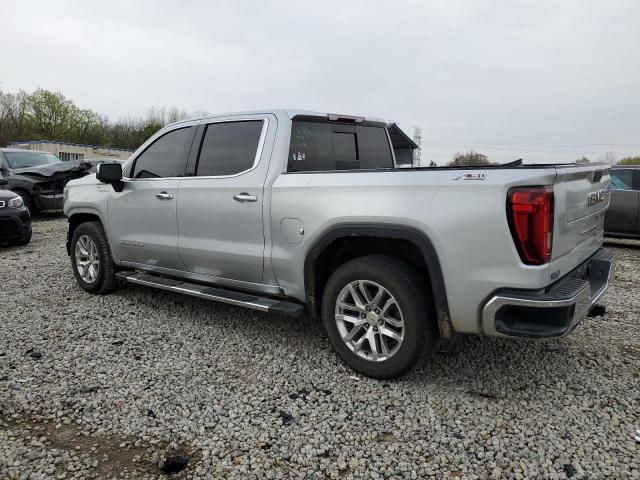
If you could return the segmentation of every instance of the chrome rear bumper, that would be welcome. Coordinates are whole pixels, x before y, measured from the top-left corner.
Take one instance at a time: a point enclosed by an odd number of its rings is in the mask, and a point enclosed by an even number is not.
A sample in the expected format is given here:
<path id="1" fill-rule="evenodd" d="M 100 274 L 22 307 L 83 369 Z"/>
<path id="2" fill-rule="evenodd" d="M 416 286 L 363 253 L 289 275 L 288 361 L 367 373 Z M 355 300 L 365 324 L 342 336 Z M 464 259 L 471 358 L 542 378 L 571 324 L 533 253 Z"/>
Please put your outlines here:
<path id="1" fill-rule="evenodd" d="M 571 332 L 575 327 L 589 312 L 605 292 L 612 277 L 617 255 L 605 249 L 600 249 L 597 253 L 567 275 L 542 291 L 510 290 L 501 291 L 488 300 L 482 311 L 482 322 L 483 332 L 490 336 L 532 338 L 551 338 L 564 336 Z"/>

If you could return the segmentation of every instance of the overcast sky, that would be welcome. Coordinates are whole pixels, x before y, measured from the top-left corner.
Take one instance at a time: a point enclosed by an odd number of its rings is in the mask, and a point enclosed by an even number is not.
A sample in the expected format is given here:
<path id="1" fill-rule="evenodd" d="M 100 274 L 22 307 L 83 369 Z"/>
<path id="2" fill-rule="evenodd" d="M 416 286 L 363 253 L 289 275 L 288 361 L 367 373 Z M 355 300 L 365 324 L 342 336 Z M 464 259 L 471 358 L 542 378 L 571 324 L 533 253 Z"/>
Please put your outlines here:
<path id="1" fill-rule="evenodd" d="M 309 1 L 83 1 L 79 2 L 2 0 L 0 34 L 0 88 L 6 91 L 41 88 L 59 90 L 79 105 L 116 118 L 144 114 L 150 106 L 177 106 L 188 111 L 222 112 L 266 108 L 298 108 L 382 117 L 396 121 L 412 136 L 414 124 L 422 127 L 423 159 L 445 163 L 458 151 L 477 150 L 498 162 L 524 157 L 525 161 L 570 161 L 585 155 L 595 160 L 612 150 L 618 157 L 640 153 L 640 0 L 559 1 Z"/>

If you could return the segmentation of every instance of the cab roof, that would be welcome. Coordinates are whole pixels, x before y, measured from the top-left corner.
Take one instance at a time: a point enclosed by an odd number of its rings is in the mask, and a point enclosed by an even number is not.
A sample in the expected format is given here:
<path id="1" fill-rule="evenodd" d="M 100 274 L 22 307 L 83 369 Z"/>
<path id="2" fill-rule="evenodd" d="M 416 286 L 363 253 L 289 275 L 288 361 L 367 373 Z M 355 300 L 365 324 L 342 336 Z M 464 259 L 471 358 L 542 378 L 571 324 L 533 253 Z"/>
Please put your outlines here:
<path id="1" fill-rule="evenodd" d="M 373 122 L 388 123 L 385 119 L 377 117 L 369 117 L 357 115 L 336 113 L 332 112 L 323 112 L 301 109 L 266 109 L 262 110 L 254 110 L 248 111 L 230 112 L 187 119 L 172 123 L 171 126 L 194 121 L 200 122 L 226 117 L 271 114 L 281 117 L 285 117 L 292 119 L 297 116 L 308 116 L 327 117 L 331 116 L 346 117 L 357 117 L 369 122 Z"/>

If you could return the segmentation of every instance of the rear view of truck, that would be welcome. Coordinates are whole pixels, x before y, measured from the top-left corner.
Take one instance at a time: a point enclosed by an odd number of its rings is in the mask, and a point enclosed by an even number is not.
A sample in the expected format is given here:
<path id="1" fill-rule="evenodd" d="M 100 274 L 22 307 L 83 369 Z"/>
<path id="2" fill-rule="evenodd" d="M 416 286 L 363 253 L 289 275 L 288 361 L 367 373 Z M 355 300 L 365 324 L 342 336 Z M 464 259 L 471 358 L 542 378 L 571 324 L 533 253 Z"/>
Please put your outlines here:
<path id="1" fill-rule="evenodd" d="M 609 168 L 603 165 L 590 166 L 556 166 L 556 180 L 550 185 L 512 188 L 508 193 L 506 213 L 513 239 L 523 265 L 548 265 L 551 285 L 538 291 L 502 290 L 491 297 L 483 309 L 483 331 L 491 335 L 537 338 L 548 338 L 566 335 L 590 312 L 606 289 L 613 268 L 614 256 L 602 248 L 604 229 L 604 219 L 610 196 L 609 187 Z"/>

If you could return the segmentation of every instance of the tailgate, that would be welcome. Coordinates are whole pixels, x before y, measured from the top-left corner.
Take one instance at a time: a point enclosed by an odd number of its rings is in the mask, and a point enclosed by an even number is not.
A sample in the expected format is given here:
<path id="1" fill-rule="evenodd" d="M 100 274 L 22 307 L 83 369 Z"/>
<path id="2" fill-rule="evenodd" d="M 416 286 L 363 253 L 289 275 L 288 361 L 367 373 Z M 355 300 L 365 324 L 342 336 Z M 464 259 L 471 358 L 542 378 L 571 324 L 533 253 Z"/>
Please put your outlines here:
<path id="1" fill-rule="evenodd" d="M 583 166 L 570 166 L 557 168 L 557 174 L 554 184 L 554 208 L 555 214 L 551 269 L 552 280 L 555 275 L 562 276 L 577 266 L 598 250 L 603 243 L 604 225 L 604 219 L 610 198 L 609 183 L 610 185 L 609 166 L 599 164 L 590 164 Z"/>

